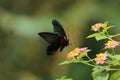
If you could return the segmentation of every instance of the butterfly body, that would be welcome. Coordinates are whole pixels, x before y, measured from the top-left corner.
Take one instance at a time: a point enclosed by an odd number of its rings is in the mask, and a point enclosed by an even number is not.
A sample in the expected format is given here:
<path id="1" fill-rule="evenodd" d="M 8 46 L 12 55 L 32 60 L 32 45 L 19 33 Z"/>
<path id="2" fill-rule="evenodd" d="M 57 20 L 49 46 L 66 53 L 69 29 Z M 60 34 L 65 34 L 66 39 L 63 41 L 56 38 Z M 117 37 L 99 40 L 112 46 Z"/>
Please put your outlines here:
<path id="1" fill-rule="evenodd" d="M 48 55 L 52 55 L 56 53 L 58 49 L 60 49 L 60 53 L 64 48 L 65 47 L 68 45 L 69 45 L 69 40 L 68 40 L 65 32 L 63 28 L 59 22 L 55 20 L 52 21 L 52 22 L 54 30 L 54 33 L 47 32 L 43 32 L 37 33 L 50 44 L 49 45 L 47 48 L 47 53 Z"/>

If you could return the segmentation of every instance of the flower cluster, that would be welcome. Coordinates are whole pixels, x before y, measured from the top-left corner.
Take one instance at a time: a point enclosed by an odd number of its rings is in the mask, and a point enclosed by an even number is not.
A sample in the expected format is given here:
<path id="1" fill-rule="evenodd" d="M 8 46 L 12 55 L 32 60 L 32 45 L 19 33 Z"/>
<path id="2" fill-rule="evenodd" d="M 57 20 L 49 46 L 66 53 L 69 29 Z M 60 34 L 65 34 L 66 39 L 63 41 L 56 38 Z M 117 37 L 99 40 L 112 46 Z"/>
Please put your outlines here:
<path id="1" fill-rule="evenodd" d="M 98 23 L 94 25 L 90 28 L 93 28 L 91 30 L 96 32 L 97 31 L 101 28 L 103 28 L 107 26 L 108 22 L 103 22 L 105 23 Z"/>
<path id="2" fill-rule="evenodd" d="M 92 78 L 93 76 L 94 80 L 100 79 L 103 80 L 105 80 L 103 79 L 108 80 L 110 77 L 110 80 L 117 80 L 120 78 L 115 78 L 114 76 L 120 76 L 120 75 L 119 75 L 120 71 L 117 70 L 120 70 L 120 54 L 116 54 L 116 50 L 115 52 L 114 47 L 115 49 L 118 45 L 119 47 L 120 42 L 117 41 L 113 39 L 114 37 L 119 36 L 120 36 L 120 34 L 110 35 L 109 36 L 108 30 L 113 27 L 112 26 L 108 26 L 108 22 L 103 22 L 105 23 L 98 23 L 92 26 L 91 29 L 91 30 L 95 32 L 96 33 L 94 33 L 86 37 L 89 38 L 94 38 L 98 41 L 103 40 L 107 41 L 104 45 L 103 49 L 100 49 L 104 51 L 100 52 L 99 51 L 99 55 L 98 53 L 95 58 L 93 58 L 89 57 L 88 52 L 91 51 L 91 50 L 86 47 L 82 48 L 75 48 L 74 50 L 67 54 L 66 59 L 68 60 L 66 60 L 62 63 L 61 64 L 77 63 L 79 63 L 79 62 L 89 66 L 93 67 Z M 116 71 L 114 70 L 118 71 L 116 72 L 110 76 L 109 73 L 109 71 Z M 110 49 L 112 50 L 107 50 Z M 118 51 L 117 53 L 119 53 Z M 104 78 L 103 76 L 104 74 Z"/>
<path id="3" fill-rule="evenodd" d="M 109 40 L 105 45 L 105 48 L 114 48 L 118 46 L 119 44 L 119 42 L 113 40 Z"/>
<path id="4" fill-rule="evenodd" d="M 105 47 L 103 48 L 107 49 L 114 48 L 118 46 L 119 46 L 119 42 L 116 41 L 111 38 L 107 38 L 109 35 L 108 34 L 106 35 L 107 34 L 102 34 L 100 33 L 102 33 L 103 29 L 105 33 L 105 31 L 106 29 L 106 33 L 108 33 L 106 28 L 105 30 L 106 27 L 107 29 L 108 26 L 107 27 L 108 23 L 109 22 L 105 22 L 103 23 L 98 23 L 94 25 L 93 25 L 91 29 L 94 31 L 96 32 L 94 35 L 93 33 L 92 37 L 93 35 L 95 36 L 93 37 L 97 37 L 97 35 L 95 35 L 96 33 L 98 34 L 100 34 L 102 35 L 102 37 L 105 36 L 106 38 L 104 38 L 109 40 L 107 41 L 109 42 L 105 43 Z M 75 57 L 80 55 L 81 54 L 86 50 L 88 49 L 85 47 L 83 48 L 76 48 L 72 51 L 69 53 L 68 53 L 66 58 L 68 59 L 66 60 L 69 60 Z M 105 60 L 106 60 L 107 56 L 106 52 L 104 53 L 97 54 L 95 59 L 93 60 L 97 63 L 95 64 L 104 64 Z M 98 29 L 103 28 L 100 30 Z M 87 55 L 85 56 L 88 57 L 90 59 Z M 99 31 L 100 32 L 98 32 L 95 31 Z M 100 38 L 101 40 L 103 39 L 101 38 Z M 111 27 L 108 28 L 109 29 Z"/>
<path id="5" fill-rule="evenodd" d="M 74 50 L 67 54 L 67 57 L 66 57 L 68 60 L 76 56 L 78 56 L 83 53 L 83 52 L 87 50 L 87 47 L 83 47 L 85 48 L 75 48 Z"/>
<path id="6" fill-rule="evenodd" d="M 105 53 L 100 53 L 96 55 L 98 57 L 95 58 L 96 64 L 104 64 L 104 62 L 107 58 L 107 54 Z"/>

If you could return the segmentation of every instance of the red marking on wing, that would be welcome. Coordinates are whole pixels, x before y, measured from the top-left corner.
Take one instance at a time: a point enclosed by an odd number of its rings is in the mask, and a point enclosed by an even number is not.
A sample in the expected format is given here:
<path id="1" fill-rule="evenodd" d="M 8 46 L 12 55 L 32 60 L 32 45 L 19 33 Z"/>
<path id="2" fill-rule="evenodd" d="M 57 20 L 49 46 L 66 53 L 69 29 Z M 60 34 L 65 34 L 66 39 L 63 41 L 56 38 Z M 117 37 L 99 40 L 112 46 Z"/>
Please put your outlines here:
<path id="1" fill-rule="evenodd" d="M 67 40 L 67 38 L 68 37 L 64 36 L 64 39 Z"/>
<path id="2" fill-rule="evenodd" d="M 64 43 L 67 39 L 65 35 L 60 41 L 61 44 L 65 44 Z"/>
<path id="3" fill-rule="evenodd" d="M 62 44 L 66 41 L 65 40 L 63 37 L 60 41 L 61 45 Z"/>

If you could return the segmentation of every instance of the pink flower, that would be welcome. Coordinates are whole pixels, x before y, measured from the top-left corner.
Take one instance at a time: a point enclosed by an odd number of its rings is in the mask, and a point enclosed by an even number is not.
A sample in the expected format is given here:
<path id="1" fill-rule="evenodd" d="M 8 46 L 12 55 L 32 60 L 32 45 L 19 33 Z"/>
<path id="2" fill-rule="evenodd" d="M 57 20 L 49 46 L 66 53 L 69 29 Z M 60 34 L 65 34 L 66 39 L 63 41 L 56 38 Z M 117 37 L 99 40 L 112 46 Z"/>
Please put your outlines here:
<path id="1" fill-rule="evenodd" d="M 74 50 L 67 54 L 66 58 L 69 60 L 70 59 L 76 56 L 78 56 L 84 52 L 86 49 L 87 51 L 87 47 L 83 47 L 85 48 L 75 48 Z"/>
<path id="2" fill-rule="evenodd" d="M 98 57 L 95 58 L 96 64 L 104 64 L 104 63 L 107 58 L 107 54 L 105 53 L 101 53 L 96 55 Z"/>
<path id="3" fill-rule="evenodd" d="M 80 54 L 84 52 L 86 49 L 87 51 L 87 47 L 83 47 L 85 48 L 79 48 L 79 52 Z"/>
<path id="4" fill-rule="evenodd" d="M 108 22 L 103 22 L 105 23 L 98 23 L 94 25 L 90 28 L 93 28 L 91 30 L 96 32 L 97 31 L 101 28 L 103 28 L 107 27 Z"/>
<path id="5" fill-rule="evenodd" d="M 112 40 L 108 41 L 105 45 L 105 48 L 114 48 L 119 45 L 119 42 Z"/>
<path id="6" fill-rule="evenodd" d="M 92 30 L 96 32 L 97 31 L 101 28 L 99 27 L 102 27 L 102 23 L 98 23 L 92 26 Z"/>

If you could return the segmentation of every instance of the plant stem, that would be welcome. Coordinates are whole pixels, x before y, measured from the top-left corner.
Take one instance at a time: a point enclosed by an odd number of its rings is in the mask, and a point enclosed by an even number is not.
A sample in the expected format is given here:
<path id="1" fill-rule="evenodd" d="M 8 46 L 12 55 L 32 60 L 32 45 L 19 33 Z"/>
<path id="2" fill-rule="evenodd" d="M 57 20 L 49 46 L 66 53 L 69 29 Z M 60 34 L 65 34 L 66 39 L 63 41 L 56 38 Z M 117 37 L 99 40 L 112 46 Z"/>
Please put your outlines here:
<path id="1" fill-rule="evenodd" d="M 108 69 L 111 70 L 120 70 L 120 69 Z"/>
<path id="2" fill-rule="evenodd" d="M 86 55 L 89 60 L 92 60 L 92 63 L 95 64 L 95 62 L 87 55 Z"/>
<path id="3" fill-rule="evenodd" d="M 80 62 L 89 66 L 95 67 L 95 65 L 90 64 L 83 61 Z"/>
<path id="4" fill-rule="evenodd" d="M 115 51 L 112 47 L 113 54 L 115 55 Z"/>

